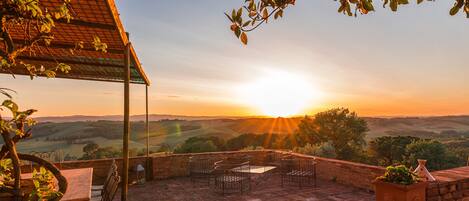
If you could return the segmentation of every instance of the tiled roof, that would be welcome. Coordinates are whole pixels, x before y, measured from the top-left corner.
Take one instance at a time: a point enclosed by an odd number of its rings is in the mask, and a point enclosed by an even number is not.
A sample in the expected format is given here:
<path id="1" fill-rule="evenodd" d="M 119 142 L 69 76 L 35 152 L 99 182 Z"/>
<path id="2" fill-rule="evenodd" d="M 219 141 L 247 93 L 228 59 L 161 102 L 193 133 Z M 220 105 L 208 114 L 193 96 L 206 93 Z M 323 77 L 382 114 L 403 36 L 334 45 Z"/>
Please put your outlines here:
<path id="1" fill-rule="evenodd" d="M 23 53 L 19 58 L 28 63 L 38 66 L 51 67 L 55 66 L 59 62 L 69 64 L 73 69 L 68 73 L 62 73 L 58 72 L 56 77 L 64 78 L 118 82 L 122 82 L 124 75 L 124 55 L 125 47 L 129 40 L 120 20 L 118 12 L 113 0 L 75 0 L 71 2 L 72 8 L 71 10 L 73 18 L 69 23 L 65 21 L 58 21 L 52 31 L 54 38 L 49 46 L 41 46 L 38 51 Z M 130 47 L 131 75 L 131 83 L 141 84 L 145 84 L 149 85 L 149 81 L 144 72 L 144 71 L 132 46 Z M 10 29 L 13 40 L 17 46 L 21 46 L 27 42 L 25 33 L 20 26 L 19 28 Z M 95 51 L 93 46 L 89 43 L 97 35 L 102 42 L 107 44 L 108 48 L 106 53 Z M 62 0 L 42 0 L 40 5 L 50 8 L 56 7 L 62 3 Z M 24 68 L 16 68 L 11 71 L 0 71 L 0 73 L 30 75 Z M 84 48 L 73 52 L 69 51 L 80 41 L 86 42 Z M 0 44 L 1 49 L 4 44 Z"/>

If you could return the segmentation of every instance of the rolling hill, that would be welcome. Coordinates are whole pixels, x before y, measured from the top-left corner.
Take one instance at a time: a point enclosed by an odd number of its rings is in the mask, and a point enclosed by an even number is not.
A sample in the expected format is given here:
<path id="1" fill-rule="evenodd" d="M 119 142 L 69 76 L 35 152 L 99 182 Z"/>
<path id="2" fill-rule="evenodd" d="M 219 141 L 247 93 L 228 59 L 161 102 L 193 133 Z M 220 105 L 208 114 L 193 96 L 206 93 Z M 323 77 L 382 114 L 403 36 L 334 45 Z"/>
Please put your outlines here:
<path id="1" fill-rule="evenodd" d="M 296 130 L 301 118 L 271 118 L 251 117 L 247 118 L 233 117 L 195 117 L 160 115 L 151 115 L 150 130 L 150 140 L 151 150 L 156 150 L 163 144 L 173 147 L 191 137 L 198 136 L 216 136 L 224 139 L 228 139 L 246 133 L 253 133 L 258 134 L 267 133 L 290 134 Z M 33 128 L 33 137 L 18 144 L 19 150 L 26 153 L 35 152 L 51 152 L 59 150 L 62 154 L 77 157 L 82 156 L 82 148 L 86 143 L 94 142 L 103 147 L 113 147 L 120 148 L 122 143 L 121 138 L 123 128 L 118 116 L 91 117 L 81 116 L 59 117 L 36 118 L 41 122 Z M 400 135 L 407 135 L 425 138 L 434 138 L 448 142 L 459 142 L 459 138 L 469 139 L 469 116 L 444 116 L 440 117 L 427 117 L 387 118 L 365 117 L 370 129 L 366 138 L 371 139 L 375 137 L 389 135 L 393 136 Z M 144 130 L 143 116 L 134 116 L 131 126 L 131 142 L 130 147 L 136 149 L 144 149 L 146 137 Z"/>

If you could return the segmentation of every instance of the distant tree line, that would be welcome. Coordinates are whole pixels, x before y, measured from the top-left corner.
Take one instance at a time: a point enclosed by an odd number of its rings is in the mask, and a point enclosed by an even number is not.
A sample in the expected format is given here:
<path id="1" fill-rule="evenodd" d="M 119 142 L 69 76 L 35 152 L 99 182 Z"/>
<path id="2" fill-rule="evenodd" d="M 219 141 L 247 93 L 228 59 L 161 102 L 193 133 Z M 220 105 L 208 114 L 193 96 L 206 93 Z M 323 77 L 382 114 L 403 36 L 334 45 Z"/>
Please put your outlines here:
<path id="1" fill-rule="evenodd" d="M 367 143 L 365 139 L 368 128 L 366 121 L 347 109 L 343 108 L 338 108 L 318 113 L 312 117 L 305 117 L 300 123 L 298 129 L 295 133 L 290 135 L 276 134 L 245 134 L 226 140 L 214 136 L 202 137 L 193 137 L 188 139 L 183 143 L 175 147 L 173 153 L 194 153 L 220 151 L 250 149 L 258 148 L 292 150 L 296 152 L 318 156 L 358 162 L 376 165 L 386 166 L 394 164 L 404 164 L 410 167 L 415 167 L 418 159 L 427 159 L 428 169 L 435 170 L 445 169 L 464 165 L 468 156 L 468 145 L 461 141 L 458 147 L 450 144 L 444 144 L 436 140 L 424 139 L 416 137 L 406 136 L 390 136 L 378 137 L 373 139 Z M 169 146 L 164 146 L 164 152 L 171 150 Z"/>
<path id="2" fill-rule="evenodd" d="M 119 149 L 111 146 L 105 147 L 101 147 L 97 144 L 93 142 L 90 142 L 83 147 L 83 153 L 82 157 L 78 158 L 80 160 L 103 159 L 108 158 L 117 158 L 122 157 L 122 149 Z M 132 148 L 128 150 L 131 157 L 138 156 L 142 156 L 146 154 L 145 149 L 142 149 Z M 150 153 L 154 153 L 151 150 Z M 69 158 L 73 158 L 70 155 Z"/>

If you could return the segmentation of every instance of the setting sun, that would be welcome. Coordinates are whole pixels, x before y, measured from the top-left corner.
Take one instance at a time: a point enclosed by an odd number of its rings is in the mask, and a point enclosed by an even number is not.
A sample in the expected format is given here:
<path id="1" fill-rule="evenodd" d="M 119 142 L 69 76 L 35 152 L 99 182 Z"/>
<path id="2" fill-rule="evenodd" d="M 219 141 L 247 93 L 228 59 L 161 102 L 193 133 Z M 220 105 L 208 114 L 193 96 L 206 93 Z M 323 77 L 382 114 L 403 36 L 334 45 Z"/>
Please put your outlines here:
<path id="1" fill-rule="evenodd" d="M 271 72 L 266 75 L 251 83 L 248 83 L 240 87 L 239 91 L 240 97 L 245 103 L 262 114 L 275 117 L 282 116 L 282 117 L 296 115 L 300 114 L 305 111 L 306 108 L 312 104 L 313 100 L 318 98 L 320 92 L 316 88 L 303 77 L 284 72 Z"/>

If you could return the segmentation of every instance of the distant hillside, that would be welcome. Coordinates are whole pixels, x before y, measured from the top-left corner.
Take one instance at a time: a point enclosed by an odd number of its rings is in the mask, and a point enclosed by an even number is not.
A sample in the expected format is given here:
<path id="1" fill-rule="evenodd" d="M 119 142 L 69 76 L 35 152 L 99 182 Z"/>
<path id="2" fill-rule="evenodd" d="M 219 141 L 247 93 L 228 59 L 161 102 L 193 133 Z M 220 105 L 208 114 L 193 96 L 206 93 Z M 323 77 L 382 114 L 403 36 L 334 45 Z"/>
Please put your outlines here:
<path id="1" fill-rule="evenodd" d="M 436 138 L 442 138 L 461 135 L 469 132 L 469 116 L 442 116 L 438 117 L 418 117 L 396 118 L 365 118 L 367 121 L 370 129 L 369 136 L 372 137 L 387 135 L 406 135 L 419 137 Z"/>
<path id="2" fill-rule="evenodd" d="M 162 145 L 175 146 L 194 136 L 216 136 L 224 139 L 228 139 L 246 133 L 253 133 L 258 134 L 267 133 L 290 134 L 296 131 L 301 118 L 255 118 L 227 117 L 194 117 L 163 115 L 151 115 L 150 130 L 150 142 L 152 150 L 156 150 Z M 118 148 L 122 145 L 122 124 L 120 116 L 91 117 L 87 116 L 74 116 L 72 117 L 50 117 L 38 118 L 40 123 L 33 128 L 33 137 L 19 144 L 19 149 L 24 152 L 45 152 L 59 150 L 66 154 L 78 157 L 82 155 L 82 148 L 86 143 L 94 142 L 103 147 L 111 146 Z M 370 130 L 367 135 L 368 140 L 379 136 L 392 135 L 407 135 L 425 138 L 434 138 L 444 141 L 458 143 L 467 143 L 457 140 L 462 137 L 469 137 L 469 116 L 448 116 L 444 117 L 425 117 L 393 118 L 374 118 L 366 117 Z M 145 148 L 144 115 L 132 117 L 131 132 L 131 148 L 140 149 Z"/>
<path id="3" fill-rule="evenodd" d="M 97 116 L 75 115 L 72 116 L 60 116 L 40 117 L 36 117 L 35 120 L 42 122 L 66 122 L 89 121 L 97 121 L 101 120 L 112 121 L 123 121 L 123 115 L 113 115 Z M 199 120 L 218 119 L 222 118 L 235 119 L 245 118 L 247 117 L 225 116 L 191 116 L 175 115 L 153 114 L 149 114 L 149 121 L 170 120 L 177 120 L 175 119 L 184 120 Z M 130 117 L 131 121 L 145 121 L 145 115 L 133 115 Z"/>

